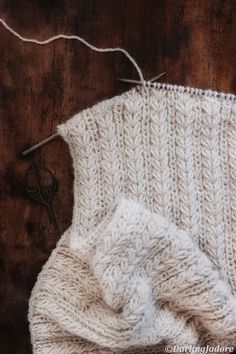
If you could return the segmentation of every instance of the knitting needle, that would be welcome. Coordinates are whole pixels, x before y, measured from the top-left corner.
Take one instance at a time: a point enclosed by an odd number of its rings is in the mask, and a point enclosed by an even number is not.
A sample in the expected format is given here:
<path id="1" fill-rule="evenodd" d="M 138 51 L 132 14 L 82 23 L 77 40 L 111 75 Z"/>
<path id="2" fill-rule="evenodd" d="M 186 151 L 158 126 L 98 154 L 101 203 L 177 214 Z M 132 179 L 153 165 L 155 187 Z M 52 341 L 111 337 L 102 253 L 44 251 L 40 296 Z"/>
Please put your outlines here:
<path id="1" fill-rule="evenodd" d="M 54 133 L 54 134 L 43 140 L 38 143 L 37 144 L 22 152 L 22 155 L 25 156 L 39 148 L 59 136 L 59 134 L 58 133 Z M 137 84 L 139 85 L 143 85 L 143 82 L 142 82 L 138 80 L 134 80 L 128 79 L 118 78 L 117 80 L 127 83 Z M 167 73 L 165 72 L 164 72 L 149 80 L 150 83 L 152 83 Z"/>
<path id="2" fill-rule="evenodd" d="M 54 134 L 43 140 L 38 143 L 37 144 L 22 152 L 22 155 L 25 156 L 42 146 L 49 142 L 58 136 L 60 135 L 58 133 L 54 133 Z"/>
<path id="3" fill-rule="evenodd" d="M 138 84 L 143 85 L 143 83 L 141 81 L 137 80 L 128 79 L 122 78 L 117 78 L 117 80 L 123 82 L 127 83 Z M 158 79 L 166 74 L 166 72 L 164 72 L 155 77 L 149 80 L 150 83 L 152 83 Z"/>

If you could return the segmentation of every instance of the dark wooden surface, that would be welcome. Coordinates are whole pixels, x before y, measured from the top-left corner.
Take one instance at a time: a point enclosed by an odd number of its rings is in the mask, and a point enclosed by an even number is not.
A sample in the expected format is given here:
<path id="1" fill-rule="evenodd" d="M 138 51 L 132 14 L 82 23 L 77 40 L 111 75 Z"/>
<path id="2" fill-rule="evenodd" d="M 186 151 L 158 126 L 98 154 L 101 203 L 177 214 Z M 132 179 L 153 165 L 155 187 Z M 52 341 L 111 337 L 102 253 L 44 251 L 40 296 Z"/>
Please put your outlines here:
<path id="1" fill-rule="evenodd" d="M 67 146 L 60 138 L 51 143 L 24 159 L 18 157 L 21 151 L 54 132 L 57 124 L 64 121 L 77 112 L 103 99 L 108 98 L 127 90 L 130 86 L 117 82 L 116 77 L 138 78 L 131 64 L 120 54 L 101 54 L 93 52 L 76 42 L 58 41 L 46 46 L 22 43 L 0 26 L 0 204 L 1 208 L 0 217 L 0 354 L 24 354 L 31 353 L 27 319 L 28 298 L 42 265 L 47 259 L 63 231 L 70 225 L 73 199 L 72 192 L 73 175 L 70 155 Z M 124 47 L 135 57 L 142 68 L 146 79 L 166 70 L 168 74 L 163 80 L 167 82 L 236 93 L 236 76 L 235 68 L 236 0 L 160 0 L 89 0 L 49 0 L 0 0 L 0 16 L 23 35 L 43 39 L 61 32 L 80 35 L 99 47 L 114 46 Z M 54 202 L 54 206 L 59 226 L 58 232 L 50 223 L 44 207 L 32 202 L 25 196 L 23 182 L 24 172 L 32 161 L 38 162 L 46 166 L 54 172 L 60 183 L 60 187 Z"/>

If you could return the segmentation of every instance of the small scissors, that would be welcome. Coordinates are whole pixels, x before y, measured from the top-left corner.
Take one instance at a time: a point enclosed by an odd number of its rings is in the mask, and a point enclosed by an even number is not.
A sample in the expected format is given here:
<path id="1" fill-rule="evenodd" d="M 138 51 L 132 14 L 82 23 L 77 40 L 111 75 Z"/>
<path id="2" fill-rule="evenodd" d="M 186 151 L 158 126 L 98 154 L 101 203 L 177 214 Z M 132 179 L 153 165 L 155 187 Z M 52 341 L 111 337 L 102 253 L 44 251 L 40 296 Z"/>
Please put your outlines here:
<path id="1" fill-rule="evenodd" d="M 28 196 L 32 199 L 46 206 L 51 222 L 53 222 L 55 228 L 58 229 L 56 218 L 53 210 L 52 203 L 54 197 L 58 189 L 58 182 L 55 177 L 49 169 L 43 167 L 39 164 L 33 162 L 26 171 L 24 180 L 25 184 L 25 190 Z"/>

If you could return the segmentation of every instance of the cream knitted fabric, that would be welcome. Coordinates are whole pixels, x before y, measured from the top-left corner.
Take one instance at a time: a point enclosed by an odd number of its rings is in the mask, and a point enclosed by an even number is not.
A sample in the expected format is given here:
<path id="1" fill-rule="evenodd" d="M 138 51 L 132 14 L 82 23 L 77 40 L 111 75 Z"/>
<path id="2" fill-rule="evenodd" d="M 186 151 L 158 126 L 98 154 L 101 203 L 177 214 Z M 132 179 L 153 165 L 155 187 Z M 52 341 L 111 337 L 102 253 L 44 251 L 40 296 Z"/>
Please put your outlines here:
<path id="1" fill-rule="evenodd" d="M 74 207 L 71 227 L 65 232 L 39 276 L 30 298 L 29 320 L 34 353 L 41 354 L 104 353 L 156 353 L 162 350 L 165 344 L 180 345 L 221 345 L 236 346 L 236 101 L 235 96 L 157 83 L 154 87 L 137 87 L 121 95 L 100 103 L 82 112 L 57 128 L 69 145 L 74 167 Z"/>

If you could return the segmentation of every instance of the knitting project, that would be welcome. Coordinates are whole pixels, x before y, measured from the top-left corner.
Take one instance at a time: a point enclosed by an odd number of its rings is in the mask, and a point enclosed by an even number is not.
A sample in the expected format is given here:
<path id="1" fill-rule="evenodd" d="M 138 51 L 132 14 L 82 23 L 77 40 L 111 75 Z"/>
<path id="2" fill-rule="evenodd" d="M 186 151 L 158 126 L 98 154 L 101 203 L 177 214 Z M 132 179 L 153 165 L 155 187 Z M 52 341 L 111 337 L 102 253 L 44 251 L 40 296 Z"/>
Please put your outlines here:
<path id="1" fill-rule="evenodd" d="M 154 85 L 136 87 L 127 92 L 86 109 L 58 127 L 58 131 L 68 144 L 74 165 L 74 202 L 72 224 L 63 235 L 40 273 L 30 298 L 29 317 L 32 344 L 34 354 L 68 354 L 93 353 L 100 354 L 123 353 L 161 353 L 167 344 L 179 346 L 223 346 L 236 347 L 236 96 L 227 94 L 158 83 Z"/>

